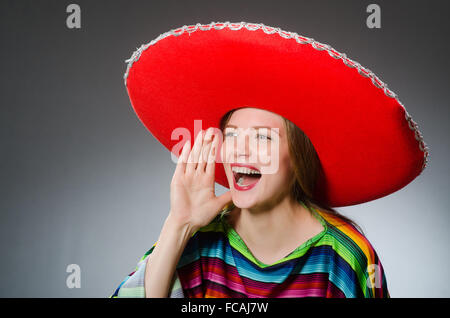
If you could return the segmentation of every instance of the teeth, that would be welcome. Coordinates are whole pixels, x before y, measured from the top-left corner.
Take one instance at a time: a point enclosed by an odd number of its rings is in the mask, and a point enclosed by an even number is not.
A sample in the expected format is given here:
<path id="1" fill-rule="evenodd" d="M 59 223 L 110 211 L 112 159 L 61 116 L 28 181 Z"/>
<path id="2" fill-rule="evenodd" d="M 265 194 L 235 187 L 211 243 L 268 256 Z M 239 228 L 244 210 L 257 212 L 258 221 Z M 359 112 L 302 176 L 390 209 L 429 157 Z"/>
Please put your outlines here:
<path id="1" fill-rule="evenodd" d="M 256 170 L 245 167 L 241 167 L 236 166 L 232 167 L 232 171 L 237 173 L 254 174 L 260 174 L 260 172 Z"/>
<path id="2" fill-rule="evenodd" d="M 237 183 L 239 186 L 243 186 L 243 177 L 240 177 Z"/>

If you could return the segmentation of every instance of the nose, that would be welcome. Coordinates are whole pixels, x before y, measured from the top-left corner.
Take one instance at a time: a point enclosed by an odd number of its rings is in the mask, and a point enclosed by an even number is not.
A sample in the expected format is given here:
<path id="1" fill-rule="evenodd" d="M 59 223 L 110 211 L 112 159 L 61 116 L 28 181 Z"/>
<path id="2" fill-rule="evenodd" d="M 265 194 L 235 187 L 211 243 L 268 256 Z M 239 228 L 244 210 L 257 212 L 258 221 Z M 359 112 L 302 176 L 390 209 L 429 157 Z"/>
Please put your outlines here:
<path id="1" fill-rule="evenodd" d="M 238 159 L 243 158 L 241 159 L 247 160 L 251 155 L 250 143 L 248 134 L 243 132 L 237 136 L 236 141 L 235 150 L 235 154 L 237 158 Z"/>

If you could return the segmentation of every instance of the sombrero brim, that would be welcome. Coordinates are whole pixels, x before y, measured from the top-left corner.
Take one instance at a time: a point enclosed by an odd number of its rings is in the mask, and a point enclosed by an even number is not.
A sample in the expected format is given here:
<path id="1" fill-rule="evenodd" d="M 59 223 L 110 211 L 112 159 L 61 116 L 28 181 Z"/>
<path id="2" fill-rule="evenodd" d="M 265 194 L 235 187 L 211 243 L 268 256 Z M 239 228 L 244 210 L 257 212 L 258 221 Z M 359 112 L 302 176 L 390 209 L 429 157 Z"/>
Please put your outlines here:
<path id="1" fill-rule="evenodd" d="M 217 127 L 222 116 L 230 110 L 240 107 L 254 107 L 274 112 L 290 120 L 303 130 L 313 143 L 323 168 L 324 175 L 319 182 L 318 190 L 332 207 L 348 206 L 373 200 L 390 194 L 404 187 L 420 174 L 427 164 L 428 151 L 417 126 L 393 92 L 369 70 L 329 46 L 297 34 L 259 24 L 243 23 L 213 23 L 205 25 L 198 24 L 175 29 L 140 47 L 127 62 L 128 66 L 125 75 L 125 82 L 132 105 L 138 117 L 149 131 L 170 151 L 180 141 L 171 134 L 177 128 L 184 127 L 194 139 L 194 120 L 201 120 L 203 129 Z M 216 182 L 228 188 L 223 165 L 218 163 L 216 167 Z"/>

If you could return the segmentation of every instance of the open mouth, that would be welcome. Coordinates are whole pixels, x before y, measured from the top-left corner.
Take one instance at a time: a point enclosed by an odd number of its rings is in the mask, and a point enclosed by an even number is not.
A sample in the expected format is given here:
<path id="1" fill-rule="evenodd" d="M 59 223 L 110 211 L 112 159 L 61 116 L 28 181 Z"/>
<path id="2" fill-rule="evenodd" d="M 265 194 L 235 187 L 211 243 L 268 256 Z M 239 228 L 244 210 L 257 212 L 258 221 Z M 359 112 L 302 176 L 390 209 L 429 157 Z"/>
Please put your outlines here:
<path id="1" fill-rule="evenodd" d="M 249 190 L 257 184 L 261 177 L 261 172 L 257 168 L 250 166 L 244 165 L 246 166 L 234 164 L 231 167 L 234 179 L 234 185 L 236 189 L 242 191 Z"/>

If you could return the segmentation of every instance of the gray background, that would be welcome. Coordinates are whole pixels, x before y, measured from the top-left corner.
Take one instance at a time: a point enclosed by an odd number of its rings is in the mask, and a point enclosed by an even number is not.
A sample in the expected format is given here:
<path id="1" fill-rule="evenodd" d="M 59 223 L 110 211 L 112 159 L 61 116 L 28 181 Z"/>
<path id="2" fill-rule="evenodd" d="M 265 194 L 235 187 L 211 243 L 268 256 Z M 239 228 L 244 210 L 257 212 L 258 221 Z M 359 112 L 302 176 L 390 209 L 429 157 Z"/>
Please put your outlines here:
<path id="1" fill-rule="evenodd" d="M 124 62 L 136 48 L 167 31 L 188 24 L 232 21 L 261 23 L 304 35 L 330 45 L 373 71 L 396 92 L 419 127 L 431 152 L 429 167 L 413 182 L 398 192 L 369 203 L 337 209 L 359 222 L 377 251 L 385 268 L 392 297 L 449 297 L 449 167 L 448 162 L 449 140 L 449 45 L 448 2 L 442 1 L 169 1 L 76 1 L 81 7 L 82 28 L 71 30 L 66 27 L 66 7 L 73 1 L 0 1 L 1 44 L 0 189 L 0 253 L 0 297 L 108 297 L 156 240 L 169 208 L 169 184 L 175 167 L 167 150 L 157 142 L 138 120 L 130 105 L 123 82 Z M 366 28 L 366 6 L 376 2 L 381 6 L 382 29 Z M 81 266 L 81 289 L 66 288 L 66 266 L 73 263 Z"/>

